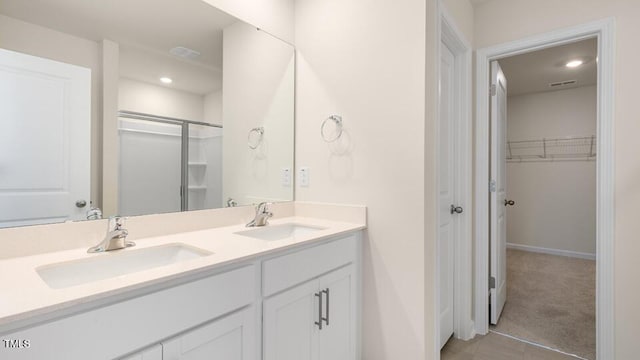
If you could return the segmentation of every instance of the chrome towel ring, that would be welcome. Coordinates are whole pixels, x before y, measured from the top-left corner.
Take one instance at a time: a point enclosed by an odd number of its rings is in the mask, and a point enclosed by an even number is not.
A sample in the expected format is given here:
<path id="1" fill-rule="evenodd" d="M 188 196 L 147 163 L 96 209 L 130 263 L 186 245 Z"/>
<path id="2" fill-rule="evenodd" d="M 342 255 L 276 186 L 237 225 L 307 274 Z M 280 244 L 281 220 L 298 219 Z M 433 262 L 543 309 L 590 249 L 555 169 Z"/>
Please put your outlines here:
<path id="1" fill-rule="evenodd" d="M 321 128 L 321 136 L 325 142 L 333 142 L 337 140 L 341 137 L 343 129 L 343 121 L 341 115 L 331 115 L 325 119 L 322 123 Z M 332 136 L 326 132 L 325 128 L 330 119 L 332 121 L 335 123 L 335 134 Z"/>
<path id="2" fill-rule="evenodd" d="M 250 130 L 248 134 L 248 145 L 250 149 L 256 149 L 259 147 L 263 140 L 264 134 L 264 127 L 255 127 Z"/>

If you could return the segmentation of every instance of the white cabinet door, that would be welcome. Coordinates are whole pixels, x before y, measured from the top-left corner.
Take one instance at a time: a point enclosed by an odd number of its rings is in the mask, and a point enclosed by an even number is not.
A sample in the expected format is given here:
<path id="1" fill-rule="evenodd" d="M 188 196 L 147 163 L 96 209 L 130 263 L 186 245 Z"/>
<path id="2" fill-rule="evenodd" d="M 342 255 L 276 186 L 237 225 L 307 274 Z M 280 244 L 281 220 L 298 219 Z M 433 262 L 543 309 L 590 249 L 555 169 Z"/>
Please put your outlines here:
<path id="1" fill-rule="evenodd" d="M 255 311 L 252 306 L 204 325 L 163 343 L 163 360 L 210 360 L 214 359 L 233 360 L 256 360 L 255 321 Z"/>
<path id="2" fill-rule="evenodd" d="M 357 343 L 356 284 L 354 265 L 349 265 L 275 296 L 264 301 L 264 321 L 263 325 L 264 349 L 264 360 L 355 360 Z"/>
<path id="3" fill-rule="evenodd" d="M 263 303 L 263 320 L 264 360 L 316 360 L 318 341 L 317 333 L 319 316 L 318 289 L 318 280 L 313 280 L 267 299 Z"/>
<path id="4" fill-rule="evenodd" d="M 323 328 L 318 331 L 319 343 L 318 351 L 320 360 L 356 360 L 356 336 L 356 286 L 354 266 L 350 265 L 321 277 L 319 282 L 322 295 L 323 315 Z"/>
<path id="5" fill-rule="evenodd" d="M 121 359 L 122 360 L 163 360 L 163 350 L 162 345 L 159 344 L 140 352 L 131 355 Z"/>

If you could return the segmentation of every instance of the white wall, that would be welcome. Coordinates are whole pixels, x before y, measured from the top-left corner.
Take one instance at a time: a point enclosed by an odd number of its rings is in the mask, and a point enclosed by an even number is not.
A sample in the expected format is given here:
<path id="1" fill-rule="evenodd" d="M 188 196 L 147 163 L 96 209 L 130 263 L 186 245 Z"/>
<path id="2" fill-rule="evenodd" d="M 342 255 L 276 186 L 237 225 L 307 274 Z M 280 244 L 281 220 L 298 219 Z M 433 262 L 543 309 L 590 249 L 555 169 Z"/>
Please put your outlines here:
<path id="1" fill-rule="evenodd" d="M 576 161 L 507 162 L 507 180 L 508 198 L 515 201 L 517 205 L 508 207 L 507 238 L 508 243 L 592 254 L 596 252 L 596 162 L 580 160 Z M 596 110 L 597 100 L 596 85 L 565 90 L 508 97 L 508 139 L 513 141 L 524 140 L 534 140 L 574 136 L 590 136 L 596 134 Z"/>
<path id="2" fill-rule="evenodd" d="M 102 200 L 99 206 L 102 210 L 104 217 L 117 215 L 119 195 L 118 189 L 119 143 L 118 137 L 119 81 L 119 53 L 120 51 L 119 44 L 110 40 L 105 39 L 101 41 L 102 49 L 102 90 L 101 94 L 102 106 L 102 125 L 101 129 L 102 141 Z"/>
<path id="3" fill-rule="evenodd" d="M 363 359 L 425 359 L 425 349 L 432 352 L 434 319 L 432 262 L 434 238 L 430 236 L 425 240 L 425 204 L 433 204 L 434 197 L 425 198 L 425 13 L 425 3 L 420 1 L 298 0 L 296 4 L 296 145 L 296 167 L 310 166 L 310 187 L 296 189 L 296 200 L 364 204 L 368 209 L 368 229 L 365 236 L 363 259 Z M 320 137 L 320 123 L 331 114 L 343 115 L 345 132 L 339 144 L 327 144 Z M 425 251 L 431 259 L 425 264 Z"/>
<path id="4" fill-rule="evenodd" d="M 138 112 L 160 116 L 170 117 L 187 120 L 200 121 L 204 121 L 204 112 L 205 106 L 204 97 L 200 95 L 142 82 L 125 78 L 119 78 L 118 110 L 122 110 Z"/>
<path id="5" fill-rule="evenodd" d="M 102 150 L 100 146 L 101 128 L 101 118 L 99 111 L 101 104 L 100 98 L 101 80 L 101 57 L 100 48 L 98 43 L 18 20 L 0 14 L 0 48 L 6 49 L 84 67 L 91 69 L 91 176 L 91 198 L 96 204 L 101 198 L 101 158 Z"/>
<path id="6" fill-rule="evenodd" d="M 262 29 L 290 43 L 294 42 L 294 0 L 205 0 L 204 1 L 254 26 Z"/>
<path id="7" fill-rule="evenodd" d="M 615 17 L 616 24 L 615 95 L 615 212 L 616 216 L 614 253 L 615 273 L 614 293 L 615 301 L 615 350 L 617 359 L 633 359 L 640 351 L 640 344 L 637 340 L 637 325 L 640 321 L 640 288 L 630 284 L 636 284 L 640 269 L 638 258 L 640 243 L 637 239 L 640 232 L 640 222 L 637 217 L 640 212 L 640 187 L 637 182 L 640 171 L 640 157 L 636 156 L 640 148 L 637 136 L 640 132 L 640 123 L 637 119 L 637 91 L 640 74 L 636 61 L 640 56 L 640 49 L 637 45 L 637 36 L 640 32 L 640 2 L 632 0 L 566 0 L 562 1 L 548 0 L 529 1 L 523 0 L 493 0 L 475 8 L 475 44 L 480 48 L 607 17 Z"/>
<path id="8" fill-rule="evenodd" d="M 240 204 L 250 204 L 265 201 L 287 201 L 293 199 L 293 186 L 282 186 L 280 172 L 283 167 L 291 167 L 293 163 L 294 87 L 294 51 L 292 47 L 255 28 L 239 21 L 224 30 L 223 61 L 223 108 L 224 127 L 223 148 L 223 199 L 233 198 Z M 254 151 L 248 147 L 247 140 L 249 131 L 256 127 L 264 127 L 263 143 Z"/>
<path id="9" fill-rule="evenodd" d="M 223 125 L 222 112 L 222 90 L 207 94 L 204 98 L 204 121 L 211 124 Z"/>
<path id="10" fill-rule="evenodd" d="M 508 96 L 508 127 L 507 131 L 508 139 L 513 141 L 547 138 L 574 136 L 590 136 L 596 134 L 597 117 L 596 113 L 597 107 L 597 86 L 586 86 L 571 89 L 514 96 Z"/>
<path id="11" fill-rule="evenodd" d="M 471 44 L 473 44 L 474 36 L 474 10 L 473 6 L 469 0 L 442 0 L 442 3 L 445 10 L 454 21 L 459 31 L 461 31 L 466 40 Z"/>

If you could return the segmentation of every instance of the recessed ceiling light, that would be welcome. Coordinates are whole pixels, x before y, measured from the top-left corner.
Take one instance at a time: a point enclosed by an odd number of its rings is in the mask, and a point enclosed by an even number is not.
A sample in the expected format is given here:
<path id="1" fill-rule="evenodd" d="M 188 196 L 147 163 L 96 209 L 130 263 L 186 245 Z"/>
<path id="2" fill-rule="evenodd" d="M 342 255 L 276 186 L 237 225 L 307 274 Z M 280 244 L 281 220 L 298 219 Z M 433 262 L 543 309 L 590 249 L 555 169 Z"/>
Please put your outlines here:
<path id="1" fill-rule="evenodd" d="M 583 64 L 583 61 L 581 60 L 573 60 L 566 63 L 566 67 L 573 68 L 577 67 Z"/>
<path id="2" fill-rule="evenodd" d="M 160 80 L 163 83 L 167 84 L 171 84 L 173 80 L 171 78 L 167 77 L 161 77 Z"/>

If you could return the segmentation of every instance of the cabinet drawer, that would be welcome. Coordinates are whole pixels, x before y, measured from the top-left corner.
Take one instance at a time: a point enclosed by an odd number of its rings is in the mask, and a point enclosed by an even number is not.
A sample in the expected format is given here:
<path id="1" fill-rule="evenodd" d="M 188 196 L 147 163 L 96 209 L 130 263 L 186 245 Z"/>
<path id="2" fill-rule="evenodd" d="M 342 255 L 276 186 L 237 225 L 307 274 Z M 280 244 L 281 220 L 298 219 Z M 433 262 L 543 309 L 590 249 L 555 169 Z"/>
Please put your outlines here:
<path id="1" fill-rule="evenodd" d="M 356 235 L 351 235 L 344 238 L 310 248 L 298 251 L 272 259 L 263 262 L 263 296 L 269 296 L 292 286 L 299 284 L 337 268 L 356 261 L 357 245 Z"/>
<path id="2" fill-rule="evenodd" d="M 255 299 L 255 269 L 253 265 L 240 268 L 149 294 L 26 329 L 6 336 L 7 338 L 30 339 L 31 347 L 22 351 L 0 351 L 0 358 L 8 360 L 30 359 L 48 359 L 55 353 L 55 358 L 68 360 L 101 359 L 112 359 L 152 344 L 203 323 L 251 304 Z"/>

